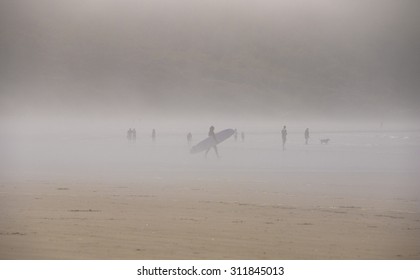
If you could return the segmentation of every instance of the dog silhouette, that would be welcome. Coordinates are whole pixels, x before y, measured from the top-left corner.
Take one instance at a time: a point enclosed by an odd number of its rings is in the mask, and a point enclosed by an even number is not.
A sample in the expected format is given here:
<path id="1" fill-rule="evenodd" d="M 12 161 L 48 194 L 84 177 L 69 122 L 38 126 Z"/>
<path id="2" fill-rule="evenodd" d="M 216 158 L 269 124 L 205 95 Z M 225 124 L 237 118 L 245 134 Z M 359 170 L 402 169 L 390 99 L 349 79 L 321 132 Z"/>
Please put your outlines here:
<path id="1" fill-rule="evenodd" d="M 324 139 L 320 139 L 321 144 L 328 144 L 330 140 L 331 139 L 328 138 Z"/>

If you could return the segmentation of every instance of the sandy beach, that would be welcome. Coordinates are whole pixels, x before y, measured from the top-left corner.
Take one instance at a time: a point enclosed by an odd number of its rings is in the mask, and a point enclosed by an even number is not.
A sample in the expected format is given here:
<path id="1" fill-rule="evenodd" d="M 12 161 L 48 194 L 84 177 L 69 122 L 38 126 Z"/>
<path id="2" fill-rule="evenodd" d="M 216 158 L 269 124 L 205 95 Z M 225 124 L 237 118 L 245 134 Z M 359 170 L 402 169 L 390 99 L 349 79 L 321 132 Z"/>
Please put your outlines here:
<path id="1" fill-rule="evenodd" d="M 232 182 L 228 179 L 163 182 L 156 180 L 148 182 L 109 184 L 43 181 L 27 181 L 0 184 L 0 203 L 2 211 L 0 222 L 0 259 L 7 259 L 420 259 L 420 215 L 419 190 L 417 185 L 400 185 L 405 176 L 396 174 L 306 174 L 284 173 L 282 182 L 250 182 L 245 179 L 241 182 Z M 348 184 L 341 183 L 343 178 L 348 178 Z M 308 179 L 314 183 L 308 185 Z"/>

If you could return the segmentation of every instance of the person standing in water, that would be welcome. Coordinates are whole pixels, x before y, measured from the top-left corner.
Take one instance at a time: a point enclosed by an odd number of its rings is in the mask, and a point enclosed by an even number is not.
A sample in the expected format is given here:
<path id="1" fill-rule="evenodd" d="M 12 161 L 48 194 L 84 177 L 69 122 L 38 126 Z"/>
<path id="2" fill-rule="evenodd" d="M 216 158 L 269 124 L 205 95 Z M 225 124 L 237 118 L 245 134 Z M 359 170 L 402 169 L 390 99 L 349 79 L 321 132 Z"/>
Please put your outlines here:
<path id="1" fill-rule="evenodd" d="M 152 141 L 155 142 L 156 138 L 156 132 L 154 128 L 152 131 Z"/>
<path id="2" fill-rule="evenodd" d="M 190 131 L 187 135 L 187 139 L 188 145 L 191 145 L 192 141 L 192 135 Z"/>
<path id="3" fill-rule="evenodd" d="M 136 139 L 136 131 L 135 127 L 132 131 L 132 139 L 135 143 Z"/>
<path id="4" fill-rule="evenodd" d="M 305 141 L 306 146 L 308 144 L 309 136 L 309 130 L 307 127 L 304 133 Z"/>
<path id="5" fill-rule="evenodd" d="M 127 138 L 130 142 L 132 138 L 132 129 L 130 128 L 127 132 Z"/>
<path id="6" fill-rule="evenodd" d="M 242 130 L 241 135 L 241 139 L 243 143 L 245 140 L 245 134 Z"/>
<path id="7" fill-rule="evenodd" d="M 206 152 L 205 153 L 206 158 L 207 156 L 207 155 L 211 148 L 213 148 L 216 154 L 217 158 L 219 158 L 218 150 L 217 149 L 217 143 L 218 143 L 214 130 L 215 129 L 214 126 L 211 126 L 209 129 L 209 131 L 208 136 L 214 139 L 214 145 L 212 147 L 208 148 Z"/>
<path id="8" fill-rule="evenodd" d="M 282 136 L 282 139 L 283 151 L 285 150 L 285 146 L 287 137 L 287 133 L 286 126 L 284 126 L 281 132 Z"/>

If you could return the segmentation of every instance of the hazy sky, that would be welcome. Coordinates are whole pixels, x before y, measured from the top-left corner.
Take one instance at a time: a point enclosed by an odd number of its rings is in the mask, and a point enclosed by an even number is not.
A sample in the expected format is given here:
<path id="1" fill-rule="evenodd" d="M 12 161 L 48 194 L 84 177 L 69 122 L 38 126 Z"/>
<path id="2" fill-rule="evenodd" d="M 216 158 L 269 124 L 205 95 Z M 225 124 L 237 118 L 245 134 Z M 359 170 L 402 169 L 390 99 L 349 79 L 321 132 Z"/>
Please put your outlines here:
<path id="1" fill-rule="evenodd" d="M 126 116 L 162 115 L 167 116 L 226 115 L 240 118 L 245 115 L 273 118 L 330 118 L 417 119 L 420 115 L 420 2 L 415 0 L 217 0 L 156 0 L 150 1 L 128 0 L 0 0 L 0 116 L 66 115 L 71 116 L 105 115 L 109 117 Z"/>

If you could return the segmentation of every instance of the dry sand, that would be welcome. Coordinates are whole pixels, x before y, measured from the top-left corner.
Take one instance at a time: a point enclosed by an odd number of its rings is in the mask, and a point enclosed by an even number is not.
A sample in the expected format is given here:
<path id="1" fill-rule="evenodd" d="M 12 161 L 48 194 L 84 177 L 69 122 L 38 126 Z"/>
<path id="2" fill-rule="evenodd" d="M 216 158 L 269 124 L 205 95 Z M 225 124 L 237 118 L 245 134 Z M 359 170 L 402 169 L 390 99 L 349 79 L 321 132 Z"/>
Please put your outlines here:
<path id="1" fill-rule="evenodd" d="M 285 172 L 273 178 L 244 173 L 241 180 L 230 180 L 230 175 L 211 176 L 198 178 L 166 178 L 149 176 L 153 179 L 133 182 L 102 182 L 67 180 L 17 180 L 0 182 L 1 217 L 0 222 L 0 259 L 7 259 L 420 259 L 420 196 L 416 180 L 407 180 L 407 176 L 416 176 L 403 173 L 302 173 Z"/>

